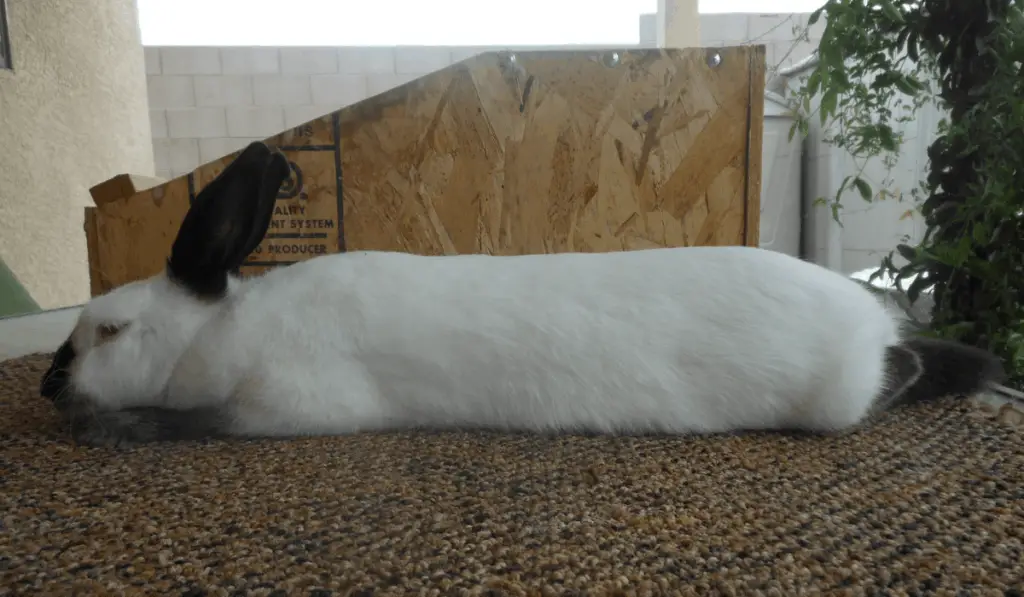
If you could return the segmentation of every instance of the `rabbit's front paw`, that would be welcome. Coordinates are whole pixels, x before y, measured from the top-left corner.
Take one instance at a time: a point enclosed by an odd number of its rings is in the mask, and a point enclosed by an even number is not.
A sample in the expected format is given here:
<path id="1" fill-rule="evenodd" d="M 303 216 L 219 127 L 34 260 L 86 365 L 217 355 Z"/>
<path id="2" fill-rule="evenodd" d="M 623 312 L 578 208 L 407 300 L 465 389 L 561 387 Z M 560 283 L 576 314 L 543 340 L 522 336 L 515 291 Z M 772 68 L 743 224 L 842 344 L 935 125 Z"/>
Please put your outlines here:
<path id="1" fill-rule="evenodd" d="M 223 435 L 226 419 L 221 412 L 214 409 L 200 408 L 182 410 L 159 407 L 139 407 L 117 410 L 92 410 L 76 412 L 69 419 L 71 436 L 76 443 L 91 447 L 105 447 L 128 448 L 148 443 L 208 439 Z"/>
<path id="2" fill-rule="evenodd" d="M 70 434 L 76 444 L 91 447 L 107 447 L 128 448 L 156 440 L 156 433 L 151 422 L 130 411 L 119 410 L 115 411 L 95 411 L 70 417 Z"/>

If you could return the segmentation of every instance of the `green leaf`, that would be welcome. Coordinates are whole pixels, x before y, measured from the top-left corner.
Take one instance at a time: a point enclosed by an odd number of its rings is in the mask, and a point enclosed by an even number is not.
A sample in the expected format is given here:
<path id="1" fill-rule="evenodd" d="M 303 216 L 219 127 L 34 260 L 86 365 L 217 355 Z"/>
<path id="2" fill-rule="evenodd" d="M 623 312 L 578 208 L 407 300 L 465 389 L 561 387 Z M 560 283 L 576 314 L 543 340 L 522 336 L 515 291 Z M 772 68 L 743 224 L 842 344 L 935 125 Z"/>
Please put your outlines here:
<path id="1" fill-rule="evenodd" d="M 908 261 L 912 262 L 916 260 L 918 256 L 917 250 L 905 244 L 902 243 L 897 245 L 896 249 L 900 256 Z"/>
<path id="2" fill-rule="evenodd" d="M 817 9 L 813 11 L 810 15 L 808 19 L 808 26 L 812 26 L 817 23 L 820 19 L 822 13 L 823 13 L 825 6 L 822 6 Z"/>
<path id="3" fill-rule="evenodd" d="M 816 95 L 820 89 L 823 77 L 822 71 L 817 67 L 809 76 L 807 82 L 807 96 L 812 97 Z"/>
<path id="4" fill-rule="evenodd" d="M 835 202 L 831 204 L 831 209 L 833 220 L 842 225 L 842 223 L 840 219 L 839 212 L 842 207 L 841 203 Z"/>
<path id="5" fill-rule="evenodd" d="M 908 289 L 906 295 L 911 304 L 915 303 L 919 297 L 921 292 L 929 286 L 929 279 L 924 275 L 919 274 L 913 281 Z"/>
<path id="6" fill-rule="evenodd" d="M 908 77 L 904 76 L 902 77 L 895 77 L 894 84 L 901 93 L 911 96 L 915 96 L 920 89 L 914 85 L 915 81 Z"/>
<path id="7" fill-rule="evenodd" d="M 897 47 L 904 47 L 908 37 L 911 32 L 911 28 L 903 27 L 897 37 L 896 44 Z"/>
<path id="8" fill-rule="evenodd" d="M 895 23 L 903 24 L 905 22 L 902 15 L 896 7 L 892 3 L 887 0 L 881 0 L 880 6 L 885 16 Z"/>
<path id="9" fill-rule="evenodd" d="M 884 150 L 892 152 L 897 150 L 898 146 L 895 134 L 891 127 L 884 125 L 879 125 L 876 129 L 879 144 Z"/>
<path id="10" fill-rule="evenodd" d="M 843 68 L 844 57 L 841 49 L 834 43 L 826 43 L 827 40 L 823 39 L 819 46 L 820 50 L 820 59 L 822 64 L 830 71 L 837 71 Z"/>
<path id="11" fill-rule="evenodd" d="M 907 55 L 914 63 L 918 63 L 920 59 L 918 48 L 918 37 L 916 32 L 909 35 L 906 44 Z"/>
<path id="12" fill-rule="evenodd" d="M 1024 134 L 1024 50 L 1024 0 L 989 0 L 969 6 L 964 2 L 909 3 L 902 0 L 824 0 L 809 21 L 825 25 L 818 48 L 819 62 L 797 93 L 795 105 L 804 107 L 790 136 L 794 141 L 813 124 L 814 109 L 828 129 L 821 142 L 852 155 L 858 165 L 868 161 L 885 166 L 890 172 L 870 184 L 856 175 L 844 178 L 836 196 L 814 201 L 828 206 L 839 226 L 842 194 L 854 188 L 862 198 L 873 200 L 907 196 L 895 187 L 891 174 L 897 169 L 904 139 L 919 110 L 932 102 L 944 116 L 939 119 L 936 140 L 928 146 L 925 173 L 911 193 L 914 209 L 926 216 L 920 241 L 895 241 L 881 267 L 905 286 L 908 300 L 917 301 L 930 289 L 935 297 L 932 326 L 921 333 L 956 338 L 991 349 L 1005 362 L 1015 387 L 1024 387 L 1024 217 L 1019 213 L 1024 206 Z M 906 264 L 897 269 L 892 262 L 897 256 Z"/>
<path id="13" fill-rule="evenodd" d="M 860 177 L 855 177 L 853 182 L 861 196 L 864 200 L 870 202 L 872 197 L 872 193 L 870 185 Z"/>
<path id="14" fill-rule="evenodd" d="M 972 228 L 972 235 L 974 242 L 979 245 L 986 245 L 989 235 L 987 227 L 982 222 L 976 222 Z"/>
<path id="15" fill-rule="evenodd" d="M 823 95 L 819 108 L 820 123 L 823 127 L 826 123 L 828 118 L 834 114 L 836 110 L 838 101 L 838 91 L 834 88 L 830 88 Z"/>
<path id="16" fill-rule="evenodd" d="M 998 245 L 1007 245 L 1013 243 L 1017 235 L 1013 225 L 1008 221 L 1004 221 L 996 230 L 993 235 L 992 243 Z"/>
<path id="17" fill-rule="evenodd" d="M 973 321 L 961 321 L 948 326 L 944 330 L 948 337 L 952 339 L 961 339 L 969 333 L 973 331 L 974 325 Z"/>

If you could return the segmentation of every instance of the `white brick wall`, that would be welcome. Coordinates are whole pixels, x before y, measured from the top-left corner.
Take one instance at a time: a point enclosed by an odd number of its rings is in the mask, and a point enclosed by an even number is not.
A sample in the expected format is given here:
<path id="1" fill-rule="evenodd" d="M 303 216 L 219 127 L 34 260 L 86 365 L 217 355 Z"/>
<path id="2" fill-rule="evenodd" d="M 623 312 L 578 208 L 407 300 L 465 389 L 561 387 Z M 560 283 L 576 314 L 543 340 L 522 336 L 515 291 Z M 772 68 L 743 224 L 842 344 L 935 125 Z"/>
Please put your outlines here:
<path id="1" fill-rule="evenodd" d="M 281 72 L 287 74 L 322 74 L 338 72 L 338 50 L 334 48 L 280 48 L 280 56 Z"/>
<path id="2" fill-rule="evenodd" d="M 255 137 L 263 138 L 271 136 L 282 131 L 286 128 L 284 124 L 284 106 L 236 106 L 226 108 L 226 134 L 221 136 L 248 138 Z"/>
<path id="3" fill-rule="evenodd" d="M 437 47 L 410 47 L 406 48 L 395 48 L 395 72 L 399 74 L 415 74 L 426 73 L 441 69 L 453 63 L 451 48 Z"/>
<path id="4" fill-rule="evenodd" d="M 362 75 L 348 74 L 333 74 L 329 75 L 313 75 L 311 79 L 312 93 L 312 104 L 342 106 L 351 104 L 368 97 L 366 76 Z"/>
<path id="5" fill-rule="evenodd" d="M 150 110 L 151 131 L 153 140 L 168 138 L 168 128 L 166 112 L 165 110 Z"/>
<path id="6" fill-rule="evenodd" d="M 290 74 L 284 75 L 265 75 L 253 76 L 253 83 L 254 103 L 259 106 L 282 106 L 307 105 L 312 102 L 312 97 L 310 76 Z"/>
<path id="7" fill-rule="evenodd" d="M 260 139 L 380 93 L 481 52 L 517 48 L 497 47 L 146 47 L 145 56 L 157 173 L 168 178 L 188 173 L 198 165 L 221 157 L 256 139 Z M 768 65 L 789 64 L 806 56 L 814 46 L 796 41 L 792 28 L 805 20 L 806 15 L 706 14 L 701 17 L 702 46 L 714 46 L 765 43 L 768 48 Z M 638 26 L 641 30 L 641 46 L 653 46 L 651 16 L 642 14 Z"/>
<path id="8" fill-rule="evenodd" d="M 272 74 L 281 72 L 280 57 L 277 48 L 251 47 L 233 47 L 220 49 L 223 74 L 240 74 L 244 75 L 263 74 Z M 160 50 L 153 47 L 154 52 Z"/>
<path id="9" fill-rule="evenodd" d="M 194 78 L 186 76 L 147 75 L 149 108 L 152 110 L 189 107 L 195 106 Z"/>
<path id="10" fill-rule="evenodd" d="M 264 138 L 450 65 L 453 60 L 453 49 L 444 47 L 406 48 L 381 47 L 299 48 L 287 47 L 146 47 L 145 52 L 149 92 L 151 121 L 158 174 L 168 178 L 185 174 L 199 165 L 236 150 L 255 139 Z"/>
<path id="11" fill-rule="evenodd" d="M 212 138 L 198 139 L 199 164 L 211 162 L 240 148 L 249 143 L 264 138 L 262 137 L 216 137 Z"/>
<path id="12" fill-rule="evenodd" d="M 240 105 L 250 105 L 254 103 L 254 84 L 252 76 L 240 75 L 196 75 L 193 80 L 193 84 L 195 95 L 195 102 L 197 106 L 206 107 L 210 106 L 221 107 Z"/>
<path id="13" fill-rule="evenodd" d="M 366 76 L 367 92 L 367 97 L 373 96 L 402 85 L 418 77 L 413 74 L 400 75 L 395 73 L 389 74 L 369 74 Z"/>
<path id="14" fill-rule="evenodd" d="M 227 136 L 227 124 L 225 110 L 221 108 L 182 108 L 178 109 L 167 109 L 166 114 L 169 137 L 178 139 L 187 138 L 195 138 L 220 137 Z"/>
<path id="15" fill-rule="evenodd" d="M 189 75 L 218 74 L 222 73 L 219 48 L 199 47 L 169 47 L 161 50 L 160 55 L 161 73 L 167 75 Z"/>
<path id="16" fill-rule="evenodd" d="M 766 60 L 770 75 L 773 70 L 790 65 L 801 60 L 813 52 L 820 39 L 824 24 L 821 20 L 808 30 L 806 25 L 809 14 L 803 13 L 777 14 L 737 14 L 724 13 L 701 15 L 701 43 L 705 46 L 725 46 L 755 44 L 762 44 L 766 46 Z M 803 39 L 803 33 L 807 34 L 807 39 Z"/>
<path id="17" fill-rule="evenodd" d="M 305 123 L 331 113 L 337 109 L 336 105 L 322 105 L 284 106 L 284 115 L 285 127 L 294 127 Z"/>
<path id="18" fill-rule="evenodd" d="M 395 51 L 391 48 L 367 48 L 354 47 L 350 48 L 339 48 L 338 53 L 338 72 L 342 74 L 367 74 L 371 73 L 382 74 L 391 74 L 396 72 L 396 64 Z"/>

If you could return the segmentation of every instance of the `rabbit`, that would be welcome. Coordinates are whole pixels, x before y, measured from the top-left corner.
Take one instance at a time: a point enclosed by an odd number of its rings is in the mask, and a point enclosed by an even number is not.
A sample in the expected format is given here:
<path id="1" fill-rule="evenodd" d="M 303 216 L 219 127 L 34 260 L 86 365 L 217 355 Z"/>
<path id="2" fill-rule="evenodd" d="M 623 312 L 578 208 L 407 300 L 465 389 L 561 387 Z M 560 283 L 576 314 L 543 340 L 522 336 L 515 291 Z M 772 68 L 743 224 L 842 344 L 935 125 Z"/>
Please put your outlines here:
<path id="1" fill-rule="evenodd" d="M 279 189 L 290 173 L 285 156 L 260 141 L 249 145 L 198 194 L 182 222 L 163 271 L 148 279 L 128 283 L 89 301 L 41 381 L 40 393 L 54 403 L 79 445 L 129 447 L 153 442 L 221 438 L 291 438 L 419 428 L 486 429 L 501 432 L 614 434 L 708 434 L 771 430 L 839 434 L 855 430 L 875 413 L 906 402 L 974 393 L 1004 378 L 1000 361 L 989 352 L 952 342 L 900 334 L 899 322 L 868 289 L 838 273 L 787 254 L 746 246 L 698 246 L 609 252 L 498 256 L 480 254 L 436 256 L 388 251 L 354 251 L 318 256 L 248 278 L 238 277 L 239 267 L 266 234 Z"/>

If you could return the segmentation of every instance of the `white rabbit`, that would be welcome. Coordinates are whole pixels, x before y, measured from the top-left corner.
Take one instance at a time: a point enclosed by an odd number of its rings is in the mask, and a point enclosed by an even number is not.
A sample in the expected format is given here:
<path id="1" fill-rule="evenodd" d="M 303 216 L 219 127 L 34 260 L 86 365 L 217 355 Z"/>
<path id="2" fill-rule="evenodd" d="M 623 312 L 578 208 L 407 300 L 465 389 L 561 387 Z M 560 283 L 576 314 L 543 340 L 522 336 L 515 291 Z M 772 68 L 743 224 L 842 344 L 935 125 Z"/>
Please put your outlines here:
<path id="1" fill-rule="evenodd" d="M 737 246 L 659 249 L 590 254 L 421 256 L 394 252 L 352 252 L 318 257 L 242 281 L 233 273 L 264 236 L 288 165 L 283 155 L 255 142 L 200 192 L 182 224 L 164 273 L 114 290 L 87 303 L 70 338 L 57 353 L 40 389 L 69 419 L 74 439 L 88 445 L 123 445 L 190 438 L 325 435 L 414 427 L 483 428 L 539 432 L 700 433 L 784 429 L 837 433 L 860 425 L 870 414 L 898 402 L 975 392 L 1004 376 L 1000 363 L 989 353 L 948 342 L 901 336 L 897 322 L 873 294 L 852 279 L 781 253 Z"/>

